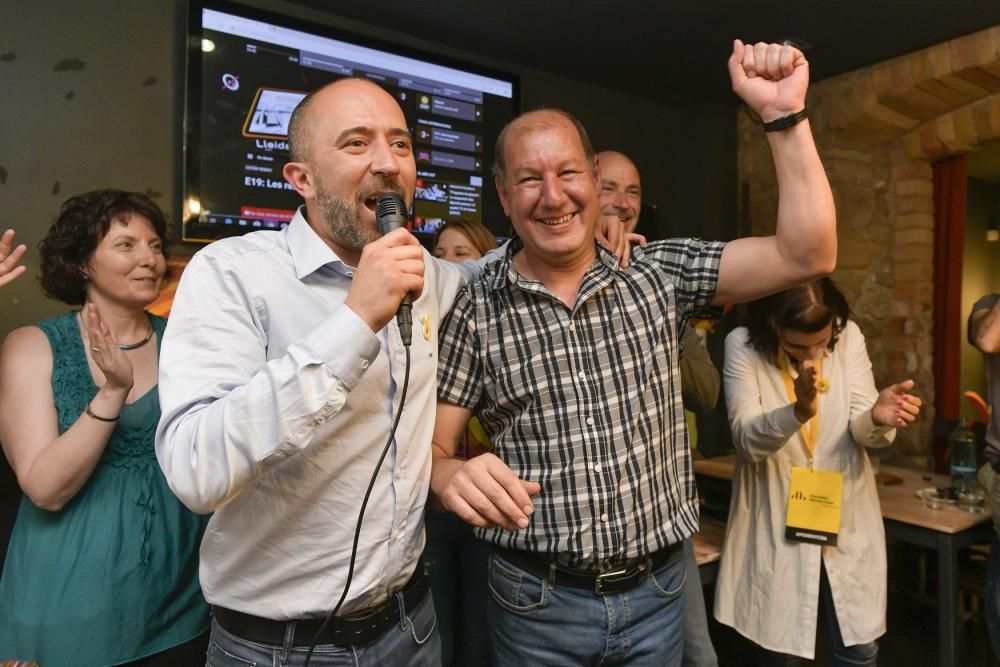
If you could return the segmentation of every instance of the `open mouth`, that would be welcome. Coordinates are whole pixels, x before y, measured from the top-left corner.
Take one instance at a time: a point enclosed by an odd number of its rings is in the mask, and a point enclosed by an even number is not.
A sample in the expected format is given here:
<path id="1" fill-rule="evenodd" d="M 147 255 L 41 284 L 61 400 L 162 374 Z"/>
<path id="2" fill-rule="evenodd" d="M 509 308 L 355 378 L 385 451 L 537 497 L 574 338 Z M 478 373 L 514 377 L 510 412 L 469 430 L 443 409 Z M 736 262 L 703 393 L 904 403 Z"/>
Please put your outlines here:
<path id="1" fill-rule="evenodd" d="M 395 193 L 394 190 L 386 190 L 368 194 L 359 198 L 364 207 L 374 214 L 376 213 L 378 198 L 385 194 Z M 400 193 L 396 192 L 400 197 L 404 196 Z"/>
<path id="2" fill-rule="evenodd" d="M 570 221 L 574 216 L 576 212 L 571 212 L 557 218 L 539 218 L 535 221 L 547 226 L 556 226 Z"/>

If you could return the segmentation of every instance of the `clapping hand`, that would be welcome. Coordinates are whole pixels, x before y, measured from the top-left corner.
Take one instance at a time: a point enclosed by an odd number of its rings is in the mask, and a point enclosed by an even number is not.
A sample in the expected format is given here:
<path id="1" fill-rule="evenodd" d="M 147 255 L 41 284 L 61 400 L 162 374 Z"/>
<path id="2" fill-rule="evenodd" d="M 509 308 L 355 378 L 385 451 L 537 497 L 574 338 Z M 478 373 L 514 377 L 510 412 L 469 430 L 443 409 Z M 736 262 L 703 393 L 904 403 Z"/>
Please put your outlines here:
<path id="1" fill-rule="evenodd" d="M 126 354 L 119 348 L 117 343 L 111 338 L 110 332 L 102 320 L 96 307 L 93 303 L 88 303 L 85 307 L 85 314 L 88 324 L 86 332 L 89 342 L 91 356 L 95 363 L 104 375 L 106 380 L 105 387 L 109 389 L 121 389 L 130 390 L 133 384 L 133 367 Z"/>
<path id="2" fill-rule="evenodd" d="M 914 380 L 908 380 L 889 386 L 881 391 L 872 409 L 872 420 L 878 426 L 882 426 L 904 428 L 917 419 L 922 403 L 921 399 L 908 393 L 914 386 Z"/>
<path id="3" fill-rule="evenodd" d="M 8 284 L 12 282 L 26 271 L 26 267 L 22 265 L 18 265 L 26 251 L 26 245 L 22 244 L 14 247 L 14 239 L 15 233 L 13 229 L 8 229 L 0 237 L 0 287 Z"/>
<path id="4" fill-rule="evenodd" d="M 818 392 L 817 381 L 818 377 L 817 370 L 812 361 L 803 361 L 798 368 L 798 375 L 794 381 L 794 389 L 796 397 L 795 408 L 795 414 L 801 423 L 805 423 L 818 413 Z"/>

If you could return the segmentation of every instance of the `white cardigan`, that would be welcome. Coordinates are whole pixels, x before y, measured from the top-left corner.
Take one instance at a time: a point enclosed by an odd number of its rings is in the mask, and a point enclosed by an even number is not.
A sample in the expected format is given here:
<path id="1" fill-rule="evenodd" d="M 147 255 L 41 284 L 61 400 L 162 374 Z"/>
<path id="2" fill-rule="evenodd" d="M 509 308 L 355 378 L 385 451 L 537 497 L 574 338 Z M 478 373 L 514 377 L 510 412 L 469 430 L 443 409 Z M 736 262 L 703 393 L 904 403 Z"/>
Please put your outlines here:
<path id="1" fill-rule="evenodd" d="M 884 633 L 887 586 L 884 527 L 873 473 L 864 447 L 888 447 L 896 430 L 874 426 L 870 411 L 878 395 L 864 341 L 858 326 L 849 320 L 836 345 L 823 359 L 823 374 L 829 381 L 829 391 L 820 395 L 820 431 L 815 452 L 815 469 L 842 471 L 844 482 L 840 531 L 836 548 L 793 542 L 783 539 L 791 467 L 809 465 L 805 445 L 779 370 L 748 345 L 746 328 L 736 328 L 726 339 L 724 380 L 731 430 L 738 453 L 729 516 L 716 591 L 714 617 L 766 649 L 814 659 L 821 567 L 825 562 L 842 637 L 847 646 L 872 642 Z"/>

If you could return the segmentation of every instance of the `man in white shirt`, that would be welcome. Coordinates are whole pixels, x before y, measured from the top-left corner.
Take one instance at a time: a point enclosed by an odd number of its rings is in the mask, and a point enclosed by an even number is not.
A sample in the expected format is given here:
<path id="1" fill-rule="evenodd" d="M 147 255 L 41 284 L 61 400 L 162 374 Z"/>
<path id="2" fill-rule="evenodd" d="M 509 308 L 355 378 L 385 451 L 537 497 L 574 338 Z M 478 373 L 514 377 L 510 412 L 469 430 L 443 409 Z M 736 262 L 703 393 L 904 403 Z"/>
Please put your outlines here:
<path id="1" fill-rule="evenodd" d="M 157 458 L 172 489 L 190 509 L 213 513 L 201 547 L 200 579 L 206 598 L 215 608 L 209 664 L 216 649 L 252 661 L 268 660 L 278 649 L 298 665 L 307 648 L 345 589 L 357 518 L 365 492 L 400 406 L 408 357 L 393 316 L 406 293 L 414 294 L 412 360 L 405 403 L 393 443 L 375 481 L 362 527 L 350 589 L 337 617 L 324 628 L 311 664 L 334 664 L 357 655 L 362 664 L 438 664 L 439 646 L 425 572 L 419 561 L 424 544 L 422 517 L 429 476 L 436 382 L 438 323 L 475 269 L 433 261 L 409 232 L 400 229 L 380 237 L 375 220 L 375 197 L 393 191 L 412 203 L 416 178 L 411 139 L 403 113 L 391 95 L 370 82 L 345 78 L 312 93 L 301 103 L 289 125 L 291 159 L 283 174 L 306 201 L 287 228 L 218 241 L 195 255 L 187 267 L 176 296 L 160 359 L 161 422 L 156 437 Z"/>

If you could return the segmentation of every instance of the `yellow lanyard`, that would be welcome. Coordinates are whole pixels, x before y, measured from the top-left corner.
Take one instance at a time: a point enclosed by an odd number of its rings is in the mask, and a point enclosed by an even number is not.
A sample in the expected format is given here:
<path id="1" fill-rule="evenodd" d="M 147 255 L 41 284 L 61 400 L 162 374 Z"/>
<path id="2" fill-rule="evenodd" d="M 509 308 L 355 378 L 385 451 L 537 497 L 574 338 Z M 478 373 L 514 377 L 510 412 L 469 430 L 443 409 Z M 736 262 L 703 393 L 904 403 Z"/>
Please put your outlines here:
<path id="1" fill-rule="evenodd" d="M 817 410 L 814 416 L 802 426 L 801 432 L 811 466 L 819 432 L 819 402 L 817 398 Z M 779 351 L 778 356 L 779 366 L 789 400 L 794 403 L 796 399 L 796 394 L 794 388 L 794 381 L 789 372 L 786 355 L 783 351 Z M 817 378 L 822 378 L 822 359 L 816 359 Z"/>

